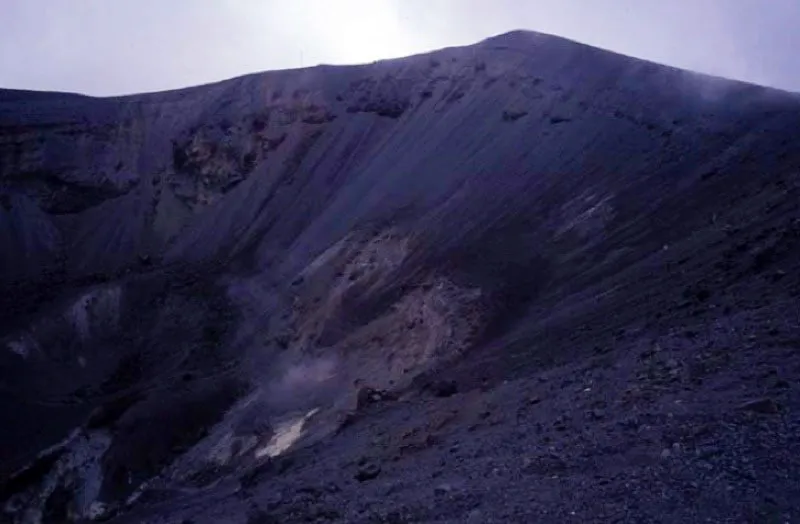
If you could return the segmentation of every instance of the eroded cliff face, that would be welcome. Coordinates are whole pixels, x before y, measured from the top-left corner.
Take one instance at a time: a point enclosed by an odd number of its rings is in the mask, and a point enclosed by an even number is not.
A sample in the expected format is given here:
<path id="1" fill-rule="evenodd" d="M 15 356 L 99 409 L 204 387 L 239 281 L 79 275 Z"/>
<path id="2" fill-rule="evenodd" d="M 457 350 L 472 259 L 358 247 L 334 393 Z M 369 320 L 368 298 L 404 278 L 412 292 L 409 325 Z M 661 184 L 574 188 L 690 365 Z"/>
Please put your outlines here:
<path id="1" fill-rule="evenodd" d="M 785 314 L 779 305 L 796 299 L 799 217 L 797 213 L 800 99 L 794 95 L 670 69 L 543 35 L 519 31 L 467 47 L 353 67 L 328 67 L 265 73 L 178 91 L 108 99 L 0 90 L 0 294 L 5 315 L 0 323 L 0 363 L 7 400 L 0 407 L 0 427 L 14 427 L 1 443 L 4 511 L 17 522 L 64 521 L 114 516 L 176 497 L 215 493 L 233 513 L 232 485 L 249 489 L 265 478 L 276 479 L 299 450 L 337 449 L 345 457 L 383 441 L 379 455 L 397 464 L 440 444 L 441 434 L 490 425 L 491 388 L 559 365 L 580 367 L 586 359 L 611 359 L 612 347 L 635 353 L 656 339 L 678 347 L 673 338 L 699 321 L 723 331 L 741 315 Z M 624 355 L 600 367 L 620 374 L 630 364 Z M 663 364 L 669 377 L 680 377 L 680 365 Z M 468 407 L 461 410 L 447 399 L 458 394 Z M 405 419 L 387 407 L 398 401 Z M 624 402 L 637 403 L 637 389 Z"/>
<path id="2" fill-rule="evenodd" d="M 23 253 L 34 263 L 21 263 L 21 256 L 4 258 L 5 281 L 37 280 L 43 265 L 71 277 L 119 271 L 136 265 L 138 256 L 163 256 L 182 229 L 196 221 L 194 216 L 218 202 L 221 209 L 209 220 L 225 215 L 218 237 L 229 237 L 230 229 L 249 228 L 266 200 L 284 191 L 293 199 L 324 199 L 335 194 L 336 187 L 286 190 L 313 168 L 306 158 L 332 154 L 327 164 L 340 165 L 327 175 L 329 185 L 342 169 L 352 170 L 369 157 L 370 150 L 407 113 L 427 103 L 434 112 L 443 112 L 481 80 L 488 86 L 507 72 L 500 68 L 490 79 L 484 63 L 455 49 L 441 56 L 347 68 L 322 68 L 258 75 L 178 92 L 99 100 L 73 95 L 44 95 L 9 91 L 3 97 L 0 176 L 3 181 L 3 211 L 16 225 L 5 236 L 10 252 Z M 257 204 L 240 195 L 219 202 L 253 174 L 258 175 L 247 191 L 258 191 Z M 232 247 L 216 237 L 208 246 L 193 249 L 207 255 Z M 32 243 L 18 237 L 30 231 L 30 237 L 52 237 L 50 242 Z M 63 259 L 61 267 L 52 265 L 51 258 Z M 207 229 L 207 219 L 198 228 Z"/>

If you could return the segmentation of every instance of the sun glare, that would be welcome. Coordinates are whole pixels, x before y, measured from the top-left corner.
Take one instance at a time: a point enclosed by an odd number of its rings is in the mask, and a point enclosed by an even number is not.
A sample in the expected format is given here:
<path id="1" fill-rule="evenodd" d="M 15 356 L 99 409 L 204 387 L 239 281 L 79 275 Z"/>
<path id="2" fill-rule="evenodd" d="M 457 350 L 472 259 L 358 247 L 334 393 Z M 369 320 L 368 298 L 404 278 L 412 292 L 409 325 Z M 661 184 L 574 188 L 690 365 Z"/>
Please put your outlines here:
<path id="1" fill-rule="evenodd" d="M 314 14 L 316 35 L 328 49 L 328 55 L 333 57 L 337 63 L 357 63 L 404 56 L 416 52 L 412 37 L 404 29 L 393 3 L 377 0 L 365 1 L 359 0 L 320 1 Z"/>

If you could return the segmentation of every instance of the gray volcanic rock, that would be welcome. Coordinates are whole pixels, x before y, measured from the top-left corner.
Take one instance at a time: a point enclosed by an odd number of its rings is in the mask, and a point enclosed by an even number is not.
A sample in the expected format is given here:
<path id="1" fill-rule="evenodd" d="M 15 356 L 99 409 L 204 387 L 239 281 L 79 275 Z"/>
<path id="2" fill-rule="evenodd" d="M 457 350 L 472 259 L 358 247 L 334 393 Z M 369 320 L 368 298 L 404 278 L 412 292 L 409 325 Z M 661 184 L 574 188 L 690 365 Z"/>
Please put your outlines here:
<path id="1" fill-rule="evenodd" d="M 12 522 L 58 522 L 113 518 L 120 522 L 445 522 L 783 520 L 799 519 L 800 438 L 797 389 L 798 285 L 800 161 L 800 95 L 660 66 L 539 33 L 513 32 L 469 46 L 365 65 L 268 72 L 177 91 L 101 99 L 69 94 L 0 90 L 0 388 L 0 501 Z"/>

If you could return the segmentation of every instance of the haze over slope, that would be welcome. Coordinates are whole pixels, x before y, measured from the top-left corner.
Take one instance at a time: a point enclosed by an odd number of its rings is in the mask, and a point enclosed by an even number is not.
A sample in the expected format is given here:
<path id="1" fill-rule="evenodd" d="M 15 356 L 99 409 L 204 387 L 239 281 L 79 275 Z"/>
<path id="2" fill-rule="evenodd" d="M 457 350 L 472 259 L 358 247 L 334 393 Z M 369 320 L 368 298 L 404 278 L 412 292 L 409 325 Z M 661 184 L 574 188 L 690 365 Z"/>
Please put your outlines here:
<path id="1" fill-rule="evenodd" d="M 366 65 L 268 72 L 173 92 L 101 99 L 69 94 L 0 91 L 0 291 L 3 307 L 3 386 L 13 397 L 2 406 L 3 447 L 6 511 L 20 522 L 135 511 L 137 494 L 151 490 L 164 499 L 204 489 L 227 501 L 226 515 L 235 522 L 258 496 L 230 496 L 240 473 L 284 452 L 278 438 L 297 423 L 298 475 L 341 474 L 338 466 L 315 465 L 326 450 L 383 456 L 357 435 L 382 435 L 399 409 L 414 411 L 422 391 L 442 390 L 433 377 L 453 379 L 460 396 L 489 392 L 507 404 L 519 399 L 496 385 L 508 380 L 529 393 L 530 376 L 561 368 L 567 376 L 601 353 L 607 390 L 629 383 L 630 361 L 646 347 L 668 348 L 671 379 L 652 394 L 604 393 L 593 400 L 614 415 L 658 412 L 654 405 L 680 389 L 688 422 L 713 386 L 689 372 L 701 346 L 724 372 L 784 362 L 789 382 L 797 377 L 797 286 L 800 96 L 660 66 L 538 33 L 514 32 L 470 46 Z M 335 519 L 369 521 L 371 509 L 359 508 L 356 484 L 340 485 Z M 762 386 L 742 381 L 713 391 L 720 412 Z M 434 515 L 424 503 L 409 520 L 462 520 L 476 505 L 455 503 Z M 375 415 L 378 427 L 353 429 L 366 405 L 399 397 L 406 403 Z M 769 448 L 772 470 L 798 473 L 797 461 L 777 456 L 797 448 L 797 437 Z M 796 486 L 758 478 L 778 490 L 777 511 L 797 512 Z M 562 398 L 533 417 L 540 422 L 585 406 Z M 717 518 L 734 507 L 710 491 L 703 511 Z M 524 449 L 547 447 L 540 430 L 518 438 Z M 389 444 L 397 478 L 407 480 L 403 453 Z M 675 521 L 692 517 L 677 493 L 669 513 Z M 766 349 L 756 337 L 775 328 L 785 338 Z M 81 425 L 71 437 L 16 475 L 11 474 Z M 426 499 L 409 488 L 386 508 Z M 577 456 L 571 437 L 555 437 L 567 458 Z M 791 387 L 775 405 L 796 406 L 796 392 Z M 423 443 L 432 465 L 441 443 Z M 649 425 L 663 428 L 685 422 L 669 418 Z M 410 458 L 425 475 L 428 458 Z M 737 492 L 739 509 L 752 500 Z M 506 492 L 508 486 L 499 481 L 486 484 Z M 791 408 L 783 423 L 796 423 Z"/>

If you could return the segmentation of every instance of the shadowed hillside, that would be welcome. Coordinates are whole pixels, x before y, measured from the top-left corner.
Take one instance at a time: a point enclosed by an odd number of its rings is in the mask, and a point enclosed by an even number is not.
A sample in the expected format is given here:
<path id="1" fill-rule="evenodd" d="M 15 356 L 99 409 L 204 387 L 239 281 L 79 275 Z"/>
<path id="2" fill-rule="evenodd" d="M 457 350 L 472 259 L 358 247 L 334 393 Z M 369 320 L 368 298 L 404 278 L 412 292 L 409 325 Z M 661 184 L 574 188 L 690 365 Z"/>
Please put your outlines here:
<path id="1" fill-rule="evenodd" d="M 469 46 L 365 65 L 268 72 L 178 91 L 101 99 L 69 94 L 0 91 L 0 343 L 0 445 L 3 514 L 14 522 L 58 522 L 115 518 L 114 522 L 338 522 L 695 521 L 707 518 L 764 522 L 800 519 L 798 389 L 800 210 L 800 96 L 661 66 L 538 33 L 513 32 Z"/>

